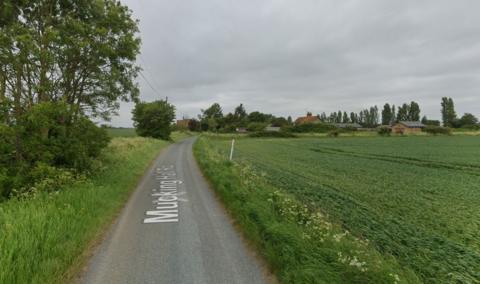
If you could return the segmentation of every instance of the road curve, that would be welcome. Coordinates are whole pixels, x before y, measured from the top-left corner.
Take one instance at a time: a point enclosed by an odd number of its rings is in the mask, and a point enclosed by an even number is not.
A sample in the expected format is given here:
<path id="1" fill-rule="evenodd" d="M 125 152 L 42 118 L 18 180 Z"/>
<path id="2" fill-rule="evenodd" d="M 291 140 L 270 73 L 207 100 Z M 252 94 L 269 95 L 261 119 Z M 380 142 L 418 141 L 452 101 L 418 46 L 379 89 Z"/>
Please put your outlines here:
<path id="1" fill-rule="evenodd" d="M 259 263 L 247 250 L 199 170 L 192 154 L 192 148 L 195 138 L 190 138 L 167 147 L 157 159 L 145 175 L 116 222 L 91 259 L 84 273 L 79 278 L 79 283 L 203 283 L 207 284 L 220 283 L 266 283 Z"/>

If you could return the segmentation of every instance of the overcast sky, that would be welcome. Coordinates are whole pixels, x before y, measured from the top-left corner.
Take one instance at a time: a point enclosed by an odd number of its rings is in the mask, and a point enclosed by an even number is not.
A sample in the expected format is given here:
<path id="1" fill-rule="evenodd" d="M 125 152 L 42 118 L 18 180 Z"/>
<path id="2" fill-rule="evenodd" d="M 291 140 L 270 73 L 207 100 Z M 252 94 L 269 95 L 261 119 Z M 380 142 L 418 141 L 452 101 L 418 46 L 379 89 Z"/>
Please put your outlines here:
<path id="1" fill-rule="evenodd" d="M 215 102 L 220 103 L 226 113 L 242 102 L 249 112 L 257 110 L 277 115 L 297 117 L 309 111 L 317 113 L 341 110 L 356 112 L 372 105 L 382 107 L 385 102 L 397 104 L 414 100 L 420 104 L 423 113 L 432 118 L 440 118 L 440 101 L 442 96 L 450 96 L 455 100 L 457 113 L 471 112 L 480 117 L 480 1 L 476 0 L 389 0 L 334 0 L 330 1 L 314 0 L 235 0 L 121 0 L 133 10 L 134 17 L 140 20 L 140 34 L 143 42 L 142 53 L 138 61 L 144 70 L 143 74 L 153 87 L 140 77 L 141 100 L 150 101 L 167 96 L 177 107 L 177 117 L 195 117 L 200 111 Z M 112 120 L 114 126 L 131 126 L 131 105 L 122 104 L 120 115 Z"/>

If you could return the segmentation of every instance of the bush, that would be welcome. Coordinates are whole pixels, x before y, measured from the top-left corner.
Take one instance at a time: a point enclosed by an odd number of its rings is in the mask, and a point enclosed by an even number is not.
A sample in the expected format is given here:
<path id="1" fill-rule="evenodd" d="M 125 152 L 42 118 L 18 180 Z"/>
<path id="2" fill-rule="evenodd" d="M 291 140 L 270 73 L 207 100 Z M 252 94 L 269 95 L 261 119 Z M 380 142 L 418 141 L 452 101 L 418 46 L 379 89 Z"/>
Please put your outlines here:
<path id="1" fill-rule="evenodd" d="M 91 171 L 95 161 L 102 151 L 108 144 L 110 139 L 106 130 L 97 126 L 87 118 L 81 115 L 75 118 L 71 116 L 72 112 L 66 104 L 49 102 L 35 105 L 28 112 L 23 115 L 16 126 L 0 125 L 0 168 L 4 168 L 0 172 L 0 195 L 4 198 L 14 195 L 20 195 L 32 191 L 32 187 L 36 187 L 43 191 L 57 190 L 62 185 L 77 177 L 79 173 Z M 17 137 L 19 143 L 17 148 Z"/>
<path id="2" fill-rule="evenodd" d="M 306 123 L 304 124 L 296 125 L 290 128 L 291 133 L 292 132 L 299 133 L 327 133 L 332 130 L 337 129 L 334 125 L 318 123 Z"/>
<path id="3" fill-rule="evenodd" d="M 389 127 L 383 126 L 384 127 L 380 127 L 377 131 L 378 134 L 382 136 L 390 136 L 392 131 L 393 130 Z"/>
<path id="4" fill-rule="evenodd" d="M 330 137 L 337 137 L 343 132 L 339 129 L 337 129 L 329 131 L 327 135 Z"/>
<path id="5" fill-rule="evenodd" d="M 468 125 L 463 125 L 462 128 L 468 130 L 480 130 L 480 125 L 478 124 L 470 124 Z"/>
<path id="6" fill-rule="evenodd" d="M 451 129 L 447 127 L 433 126 L 426 126 L 423 131 L 430 134 L 435 135 L 441 134 L 444 135 L 450 135 L 451 133 Z"/>
<path id="7" fill-rule="evenodd" d="M 264 131 L 268 124 L 267 123 L 257 122 L 252 122 L 248 124 L 247 129 L 249 131 L 255 132 L 259 132 Z"/>
<path id="8" fill-rule="evenodd" d="M 77 171 L 86 171 L 90 170 L 92 160 L 100 155 L 102 149 L 106 147 L 110 140 L 106 129 L 98 127 L 94 123 L 84 116 L 80 116 L 73 122 L 66 121 L 69 111 L 65 104 L 55 103 L 42 103 L 33 107 L 25 117 L 24 122 L 23 144 L 24 159 L 29 165 L 33 166 L 38 162 L 42 162 L 53 166 L 71 168 Z"/>
<path id="9" fill-rule="evenodd" d="M 358 131 L 358 128 L 350 126 L 348 126 L 343 128 L 342 127 L 342 132 L 354 132 Z"/>
<path id="10" fill-rule="evenodd" d="M 278 132 L 258 131 L 260 132 L 251 133 L 247 136 L 252 137 L 259 138 L 259 137 L 278 138 L 294 138 L 298 137 L 294 134 L 282 131 Z"/>

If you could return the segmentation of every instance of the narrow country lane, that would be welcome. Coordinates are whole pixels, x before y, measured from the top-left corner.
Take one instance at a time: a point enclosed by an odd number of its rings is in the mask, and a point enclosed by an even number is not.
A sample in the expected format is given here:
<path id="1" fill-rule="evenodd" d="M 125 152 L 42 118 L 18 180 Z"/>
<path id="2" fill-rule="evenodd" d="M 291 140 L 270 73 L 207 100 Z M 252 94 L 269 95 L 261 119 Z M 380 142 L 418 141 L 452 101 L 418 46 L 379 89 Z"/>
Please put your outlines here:
<path id="1" fill-rule="evenodd" d="M 192 148 L 195 138 L 190 138 L 172 145 L 161 154 L 146 174 L 113 227 L 90 261 L 88 267 L 79 280 L 80 283 L 203 283 L 207 284 L 220 283 L 264 283 L 265 279 L 259 263 L 247 250 L 199 170 L 193 157 Z"/>

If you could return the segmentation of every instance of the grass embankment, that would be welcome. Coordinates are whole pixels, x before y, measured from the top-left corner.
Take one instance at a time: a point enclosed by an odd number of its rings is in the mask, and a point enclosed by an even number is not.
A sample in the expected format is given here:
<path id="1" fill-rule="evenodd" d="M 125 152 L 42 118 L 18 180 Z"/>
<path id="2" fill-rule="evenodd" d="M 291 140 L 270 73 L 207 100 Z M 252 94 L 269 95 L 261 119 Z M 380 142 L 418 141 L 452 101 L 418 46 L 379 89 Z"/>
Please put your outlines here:
<path id="1" fill-rule="evenodd" d="M 118 213 L 123 206 L 137 182 L 155 156 L 169 143 L 164 141 L 142 138 L 115 138 L 104 152 L 101 158 L 104 166 L 103 170 L 81 183 L 73 185 L 55 194 L 39 194 L 32 199 L 22 200 L 10 200 L 0 204 L 0 283 L 57 283 L 66 281 L 76 269 L 80 268 L 86 258 L 85 251 L 102 234 Z"/>
<path id="2" fill-rule="evenodd" d="M 285 283 L 421 283 L 412 271 L 400 266 L 394 258 L 382 255 L 367 241 L 354 236 L 312 206 L 300 202 L 293 196 L 270 185 L 262 175 L 247 164 L 228 162 L 224 154 L 218 151 L 208 138 L 202 136 L 194 146 L 195 155 L 204 173 L 246 236 L 259 250 L 280 280 Z"/>

